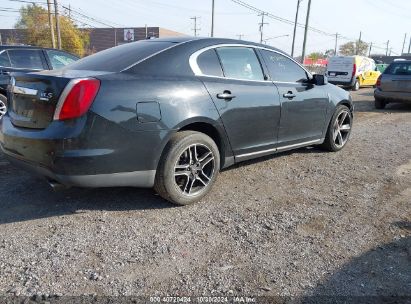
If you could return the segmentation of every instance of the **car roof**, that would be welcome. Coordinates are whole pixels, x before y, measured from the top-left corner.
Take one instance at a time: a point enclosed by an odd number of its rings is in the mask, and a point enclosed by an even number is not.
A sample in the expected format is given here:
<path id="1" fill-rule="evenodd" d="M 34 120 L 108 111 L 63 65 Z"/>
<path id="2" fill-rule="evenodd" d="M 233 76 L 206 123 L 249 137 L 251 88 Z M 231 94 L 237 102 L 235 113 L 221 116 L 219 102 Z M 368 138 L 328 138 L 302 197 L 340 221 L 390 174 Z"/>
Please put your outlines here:
<path id="1" fill-rule="evenodd" d="M 288 55 L 287 53 L 281 50 L 271 46 L 250 41 L 234 39 L 224 38 L 201 37 L 183 36 L 179 36 L 177 37 L 170 37 L 150 39 L 146 40 L 152 42 L 169 42 L 178 44 L 192 42 L 197 41 L 201 41 L 206 42 L 210 45 L 216 44 L 241 44 L 245 45 L 262 47 L 274 50 L 281 53 Z"/>

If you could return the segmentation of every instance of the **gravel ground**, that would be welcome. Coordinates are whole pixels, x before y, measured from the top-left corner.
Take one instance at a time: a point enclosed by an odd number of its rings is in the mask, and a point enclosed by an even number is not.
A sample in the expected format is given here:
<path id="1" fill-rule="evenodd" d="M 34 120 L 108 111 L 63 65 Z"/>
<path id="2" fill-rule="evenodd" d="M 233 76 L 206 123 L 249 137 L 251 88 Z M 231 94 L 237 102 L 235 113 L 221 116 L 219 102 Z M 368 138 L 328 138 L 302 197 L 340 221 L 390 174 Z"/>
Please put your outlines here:
<path id="1" fill-rule="evenodd" d="M 244 163 L 222 172 L 211 194 L 198 204 L 185 207 L 175 207 L 159 198 L 150 190 L 126 188 L 102 189 L 75 189 L 54 193 L 45 182 L 14 168 L 0 155 L 0 295 L 34 295 L 38 294 L 73 295 L 95 294 L 100 295 L 276 295 L 302 297 L 313 295 L 360 295 L 411 296 L 411 105 L 389 105 L 386 110 L 373 110 L 372 89 L 363 89 L 353 94 L 356 105 L 355 120 L 351 140 L 345 149 L 338 153 L 326 153 L 315 148 L 302 149 Z"/>

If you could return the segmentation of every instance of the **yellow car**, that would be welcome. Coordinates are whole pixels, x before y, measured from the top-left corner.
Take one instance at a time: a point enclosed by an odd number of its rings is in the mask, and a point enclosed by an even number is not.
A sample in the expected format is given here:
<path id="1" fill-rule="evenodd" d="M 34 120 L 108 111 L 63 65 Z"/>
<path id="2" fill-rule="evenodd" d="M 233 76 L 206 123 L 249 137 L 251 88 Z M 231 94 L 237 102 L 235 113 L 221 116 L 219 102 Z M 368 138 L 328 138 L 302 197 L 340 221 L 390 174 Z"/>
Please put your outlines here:
<path id="1" fill-rule="evenodd" d="M 348 87 L 355 91 L 364 86 L 375 86 L 378 78 L 381 74 L 378 70 L 374 60 L 370 58 L 361 56 L 336 56 L 330 58 L 327 66 L 327 70 L 326 74 L 328 78 L 328 82 L 337 85 Z"/>

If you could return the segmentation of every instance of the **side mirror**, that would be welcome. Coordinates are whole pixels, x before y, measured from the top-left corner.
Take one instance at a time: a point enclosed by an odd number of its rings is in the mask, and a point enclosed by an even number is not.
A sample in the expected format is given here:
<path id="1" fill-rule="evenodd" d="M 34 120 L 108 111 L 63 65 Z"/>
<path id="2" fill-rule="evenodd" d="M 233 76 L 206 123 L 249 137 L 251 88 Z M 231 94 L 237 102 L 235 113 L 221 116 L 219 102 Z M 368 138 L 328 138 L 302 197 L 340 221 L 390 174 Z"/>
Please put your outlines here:
<path id="1" fill-rule="evenodd" d="M 328 84 L 328 80 L 326 76 L 322 74 L 314 74 L 313 77 L 313 83 L 316 85 L 320 86 Z"/>

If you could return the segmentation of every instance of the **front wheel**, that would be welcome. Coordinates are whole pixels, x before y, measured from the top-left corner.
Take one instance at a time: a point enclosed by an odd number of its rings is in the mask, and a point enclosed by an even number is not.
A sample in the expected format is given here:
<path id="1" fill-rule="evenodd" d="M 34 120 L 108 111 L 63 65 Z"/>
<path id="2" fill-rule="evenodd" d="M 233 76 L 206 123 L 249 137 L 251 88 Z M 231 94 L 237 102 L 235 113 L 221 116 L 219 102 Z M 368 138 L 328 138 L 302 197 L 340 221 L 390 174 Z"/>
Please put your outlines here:
<path id="1" fill-rule="evenodd" d="M 160 161 L 156 176 L 154 188 L 161 197 L 173 203 L 180 205 L 187 205 L 198 201 L 209 192 L 216 179 L 219 172 L 220 164 L 220 156 L 218 148 L 214 141 L 208 136 L 202 133 L 193 131 L 183 131 L 175 134 L 167 145 Z"/>
<path id="2" fill-rule="evenodd" d="M 4 114 L 5 114 L 7 110 L 6 105 L 7 99 L 4 95 L 0 94 L 0 117 L 1 119 Z"/>
<path id="3" fill-rule="evenodd" d="M 353 121 L 353 117 L 351 112 L 349 108 L 343 105 L 339 105 L 336 110 L 330 122 L 326 135 L 324 142 L 321 147 L 329 151 L 335 152 L 341 150 L 345 146 L 348 141 L 351 131 Z"/>

